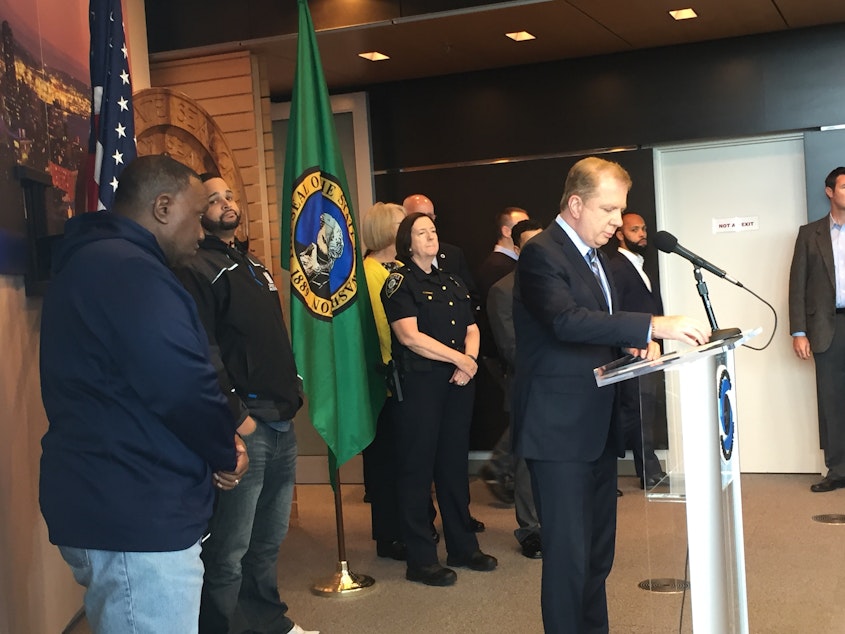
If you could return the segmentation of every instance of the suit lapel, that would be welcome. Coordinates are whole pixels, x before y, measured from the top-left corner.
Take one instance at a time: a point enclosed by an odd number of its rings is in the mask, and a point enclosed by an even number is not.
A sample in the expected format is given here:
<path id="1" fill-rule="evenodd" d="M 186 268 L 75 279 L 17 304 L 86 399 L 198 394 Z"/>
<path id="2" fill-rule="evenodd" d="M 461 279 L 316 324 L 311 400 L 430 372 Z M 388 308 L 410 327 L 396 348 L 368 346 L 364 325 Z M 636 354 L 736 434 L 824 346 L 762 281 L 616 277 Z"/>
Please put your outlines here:
<path id="1" fill-rule="evenodd" d="M 552 234 L 556 242 L 560 244 L 564 254 L 569 261 L 573 270 L 590 290 L 601 310 L 609 311 L 602 289 L 585 258 L 581 254 L 578 249 L 563 229 L 555 222 L 551 223 L 555 230 Z M 606 278 L 610 281 L 603 258 L 603 253 L 599 250 L 599 257 L 604 269 Z M 611 291 L 611 301 L 616 302 L 615 292 L 610 283 Z"/>
<path id="2" fill-rule="evenodd" d="M 826 217 L 818 221 L 816 225 L 816 243 L 828 274 L 832 286 L 836 289 L 835 263 L 834 263 L 832 245 L 830 234 L 829 216 Z"/>

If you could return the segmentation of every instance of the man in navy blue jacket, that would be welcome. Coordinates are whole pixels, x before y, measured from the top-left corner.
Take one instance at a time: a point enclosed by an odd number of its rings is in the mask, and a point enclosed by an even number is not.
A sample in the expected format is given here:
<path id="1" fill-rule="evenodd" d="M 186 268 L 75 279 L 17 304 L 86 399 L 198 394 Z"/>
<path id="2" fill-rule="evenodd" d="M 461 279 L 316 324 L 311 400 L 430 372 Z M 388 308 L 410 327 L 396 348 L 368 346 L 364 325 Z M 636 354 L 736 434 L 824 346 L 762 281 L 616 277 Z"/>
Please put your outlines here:
<path id="1" fill-rule="evenodd" d="M 526 458 L 541 526 L 543 557 L 541 604 L 545 631 L 549 634 L 605 634 L 609 631 L 605 584 L 613 562 L 616 524 L 616 456 L 623 454 L 615 385 L 597 387 L 592 370 L 618 358 L 624 350 L 653 360 L 660 352 L 654 339 L 676 339 L 692 345 L 706 342 L 711 332 L 704 324 L 684 316 L 662 316 L 620 311 L 612 277 L 597 249 L 607 243 L 620 225 L 632 180 L 620 165 L 592 156 L 576 162 L 567 176 L 558 216 L 545 231 L 531 239 L 521 251 L 515 279 L 513 313 L 516 338 L 516 366 L 512 398 L 514 454 Z"/>
<path id="2" fill-rule="evenodd" d="M 203 233 L 199 222 L 208 206 L 204 188 L 194 171 L 163 155 L 138 158 L 122 172 L 112 212 L 91 213 L 70 219 L 55 259 L 54 276 L 43 306 L 41 330 L 41 385 L 49 427 L 42 441 L 40 501 L 52 544 L 57 544 L 79 583 L 86 587 L 85 611 L 94 633 L 196 633 L 203 571 L 199 544 L 212 511 L 214 484 L 223 491 L 237 486 L 249 464 L 243 444 L 235 435 L 236 422 L 220 389 L 196 305 L 168 267 L 195 253 Z"/>

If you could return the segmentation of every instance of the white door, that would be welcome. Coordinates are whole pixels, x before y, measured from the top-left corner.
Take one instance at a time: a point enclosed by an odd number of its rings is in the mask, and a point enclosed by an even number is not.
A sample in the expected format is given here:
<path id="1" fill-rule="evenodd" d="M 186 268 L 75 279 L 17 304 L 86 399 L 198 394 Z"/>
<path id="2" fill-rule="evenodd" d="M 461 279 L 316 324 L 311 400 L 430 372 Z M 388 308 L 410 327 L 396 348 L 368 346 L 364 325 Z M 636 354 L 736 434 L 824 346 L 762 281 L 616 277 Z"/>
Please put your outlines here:
<path id="1" fill-rule="evenodd" d="M 743 348 L 736 351 L 736 377 L 738 389 L 738 425 L 741 465 L 743 472 L 819 473 L 824 465 L 819 448 L 813 362 L 799 361 L 792 352 L 788 321 L 788 273 L 798 227 L 807 222 L 802 135 L 784 136 L 655 148 L 655 179 L 658 228 L 671 232 L 684 247 L 715 264 L 772 304 L 777 312 L 777 331 L 771 345 L 761 353 Z M 748 343 L 761 348 L 771 335 L 775 320 L 769 308 L 747 292 L 704 271 L 704 277 L 719 328 L 738 327 L 744 330 L 762 326 L 763 333 Z M 692 264 L 675 254 L 660 254 L 661 289 L 667 314 L 685 314 L 708 320 L 696 287 Z M 733 218 L 756 219 L 755 230 L 721 233 L 713 222 Z"/>

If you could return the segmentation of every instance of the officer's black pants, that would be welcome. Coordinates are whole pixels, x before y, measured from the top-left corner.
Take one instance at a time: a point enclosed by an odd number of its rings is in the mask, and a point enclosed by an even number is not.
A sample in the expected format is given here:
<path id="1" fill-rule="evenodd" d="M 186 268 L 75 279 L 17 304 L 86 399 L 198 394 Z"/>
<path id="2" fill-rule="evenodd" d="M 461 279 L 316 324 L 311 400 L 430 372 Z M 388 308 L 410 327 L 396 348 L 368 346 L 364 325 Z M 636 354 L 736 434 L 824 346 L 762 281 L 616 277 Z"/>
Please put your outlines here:
<path id="1" fill-rule="evenodd" d="M 470 529 L 468 467 L 469 434 L 475 386 L 475 380 L 462 387 L 448 382 L 454 371 L 453 365 L 437 363 L 431 370 L 407 372 L 402 380 L 403 400 L 398 406 L 396 415 L 399 502 L 402 532 L 407 548 L 407 564 L 414 568 L 438 563 L 436 545 L 432 537 L 429 510 L 432 480 L 435 485 L 438 504 L 442 519 L 446 547 L 449 554 L 460 559 L 466 558 L 479 548 L 475 533 Z"/>

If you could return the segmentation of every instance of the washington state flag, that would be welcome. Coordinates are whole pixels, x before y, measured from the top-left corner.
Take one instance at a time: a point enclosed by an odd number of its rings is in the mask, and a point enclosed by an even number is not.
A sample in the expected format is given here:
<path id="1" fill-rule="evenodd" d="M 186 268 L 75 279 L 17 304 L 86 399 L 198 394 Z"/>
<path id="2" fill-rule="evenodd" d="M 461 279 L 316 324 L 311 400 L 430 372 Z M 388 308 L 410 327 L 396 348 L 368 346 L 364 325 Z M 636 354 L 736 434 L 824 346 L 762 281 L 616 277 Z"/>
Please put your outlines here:
<path id="1" fill-rule="evenodd" d="M 385 382 L 379 370 L 380 356 L 378 340 L 357 239 L 353 210 L 311 17 L 305 0 L 299 0 L 299 18 L 297 60 L 289 123 L 282 195 L 282 262 L 288 264 L 291 277 L 291 336 L 294 353 L 308 399 L 312 423 L 328 445 L 330 478 L 334 486 L 336 470 L 368 445 L 374 437 L 376 418 L 386 396 Z"/>

